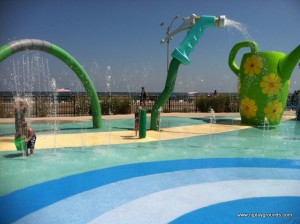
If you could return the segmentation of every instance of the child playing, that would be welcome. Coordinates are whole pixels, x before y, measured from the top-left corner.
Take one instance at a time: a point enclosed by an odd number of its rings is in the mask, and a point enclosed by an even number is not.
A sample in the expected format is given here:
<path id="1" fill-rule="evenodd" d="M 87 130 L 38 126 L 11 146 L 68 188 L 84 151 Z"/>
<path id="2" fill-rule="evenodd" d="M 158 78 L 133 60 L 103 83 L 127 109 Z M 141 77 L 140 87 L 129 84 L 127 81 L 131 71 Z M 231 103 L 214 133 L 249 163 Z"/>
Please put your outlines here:
<path id="1" fill-rule="evenodd" d="M 30 149 L 30 153 L 29 156 L 32 156 L 34 153 L 35 144 L 36 140 L 36 135 L 33 129 L 29 127 L 28 126 L 27 122 L 23 122 L 23 129 L 24 135 L 26 139 L 26 144 L 27 144 L 25 148 L 26 154 L 27 157 L 28 155 L 28 149 Z"/>
<path id="2" fill-rule="evenodd" d="M 139 129 L 139 112 L 137 112 L 139 111 L 135 112 L 135 135 L 136 137 Z"/>
<path id="3" fill-rule="evenodd" d="M 136 111 L 135 112 L 135 135 L 136 137 L 139 130 L 139 112 L 141 108 L 142 107 L 138 107 Z"/>

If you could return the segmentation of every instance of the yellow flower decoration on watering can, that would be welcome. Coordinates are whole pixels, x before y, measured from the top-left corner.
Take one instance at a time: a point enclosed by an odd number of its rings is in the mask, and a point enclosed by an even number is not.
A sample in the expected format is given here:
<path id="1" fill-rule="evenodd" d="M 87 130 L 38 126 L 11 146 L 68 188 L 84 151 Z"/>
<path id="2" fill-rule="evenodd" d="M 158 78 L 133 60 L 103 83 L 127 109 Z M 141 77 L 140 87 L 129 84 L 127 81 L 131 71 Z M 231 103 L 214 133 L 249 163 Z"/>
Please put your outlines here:
<path id="1" fill-rule="evenodd" d="M 270 102 L 264 110 L 265 114 L 269 121 L 274 122 L 275 122 L 281 119 L 281 115 L 283 111 L 283 108 L 282 103 L 277 100 L 276 101 Z"/>
<path id="2" fill-rule="evenodd" d="M 243 100 L 242 98 L 240 109 L 241 109 L 241 113 L 247 118 L 248 118 L 248 119 L 256 116 L 257 106 L 254 100 L 248 98 L 244 98 Z"/>
<path id="3" fill-rule="evenodd" d="M 262 92 L 263 94 L 267 94 L 270 97 L 275 95 L 278 94 L 282 86 L 281 79 L 281 78 L 272 73 L 270 75 L 266 76 L 263 77 L 263 81 L 260 84 L 261 89 L 262 87 Z"/>
<path id="4" fill-rule="evenodd" d="M 240 100 L 240 114 L 242 123 L 252 125 L 261 125 L 265 122 L 265 118 L 268 118 L 270 126 L 279 124 L 285 108 L 289 92 L 290 82 L 290 78 L 294 68 L 300 60 L 300 44 L 288 54 L 282 52 L 270 51 L 259 51 L 257 44 L 253 41 L 244 41 L 234 45 L 229 55 L 228 65 L 238 78 L 238 96 Z M 250 52 L 243 55 L 240 65 L 239 67 L 235 60 L 237 54 L 241 48 L 250 48 Z"/>
<path id="5" fill-rule="evenodd" d="M 255 73 L 256 75 L 260 73 L 263 66 L 262 59 L 261 57 L 254 55 L 251 56 L 246 58 L 246 62 L 244 64 L 244 70 L 245 74 L 250 75 L 248 76 L 253 77 Z"/>

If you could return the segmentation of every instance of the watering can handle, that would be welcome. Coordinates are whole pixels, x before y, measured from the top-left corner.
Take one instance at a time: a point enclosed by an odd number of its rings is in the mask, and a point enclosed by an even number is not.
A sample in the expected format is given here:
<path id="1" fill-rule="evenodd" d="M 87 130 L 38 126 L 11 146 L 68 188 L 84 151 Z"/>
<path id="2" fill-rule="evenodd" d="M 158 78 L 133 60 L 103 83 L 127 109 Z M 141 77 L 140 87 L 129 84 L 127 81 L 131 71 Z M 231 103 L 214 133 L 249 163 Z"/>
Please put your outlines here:
<path id="1" fill-rule="evenodd" d="M 235 61 L 236 56 L 238 52 L 241 48 L 250 47 L 251 51 L 251 53 L 255 53 L 258 52 L 258 46 L 256 42 L 252 41 L 246 41 L 238 43 L 232 48 L 232 49 L 229 55 L 229 62 L 228 60 L 229 66 L 234 73 L 238 76 L 240 72 L 240 68 L 237 65 Z"/>

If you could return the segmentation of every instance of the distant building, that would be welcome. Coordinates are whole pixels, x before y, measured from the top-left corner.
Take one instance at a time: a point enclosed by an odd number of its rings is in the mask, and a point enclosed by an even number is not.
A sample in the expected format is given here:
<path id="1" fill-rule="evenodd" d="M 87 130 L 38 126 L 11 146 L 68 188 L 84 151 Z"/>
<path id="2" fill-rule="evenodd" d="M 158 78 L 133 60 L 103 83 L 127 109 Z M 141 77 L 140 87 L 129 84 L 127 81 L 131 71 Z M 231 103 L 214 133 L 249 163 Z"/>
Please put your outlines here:
<path id="1" fill-rule="evenodd" d="M 56 92 L 70 92 L 70 89 L 68 88 L 59 88 L 61 89 L 57 89 Z"/>

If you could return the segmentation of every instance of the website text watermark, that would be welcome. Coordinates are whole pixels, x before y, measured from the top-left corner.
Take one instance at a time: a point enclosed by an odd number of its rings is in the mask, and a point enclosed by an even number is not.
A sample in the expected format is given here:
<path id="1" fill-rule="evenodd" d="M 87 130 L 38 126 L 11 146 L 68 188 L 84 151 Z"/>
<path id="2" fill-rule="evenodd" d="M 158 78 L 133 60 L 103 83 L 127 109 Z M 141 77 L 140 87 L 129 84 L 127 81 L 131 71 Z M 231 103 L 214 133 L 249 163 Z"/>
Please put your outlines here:
<path id="1" fill-rule="evenodd" d="M 237 217 L 242 218 L 289 218 L 293 217 L 293 214 L 291 213 L 281 213 L 275 212 L 277 213 L 236 213 Z"/>

